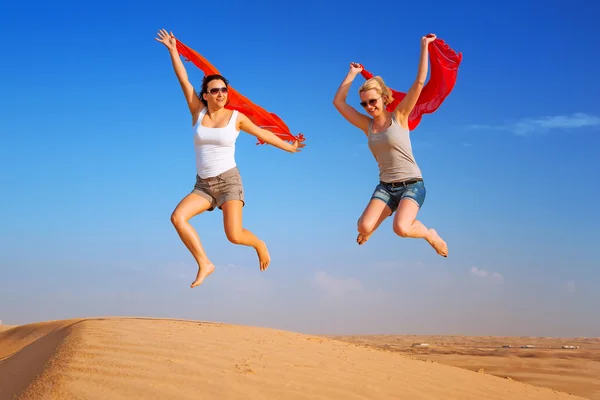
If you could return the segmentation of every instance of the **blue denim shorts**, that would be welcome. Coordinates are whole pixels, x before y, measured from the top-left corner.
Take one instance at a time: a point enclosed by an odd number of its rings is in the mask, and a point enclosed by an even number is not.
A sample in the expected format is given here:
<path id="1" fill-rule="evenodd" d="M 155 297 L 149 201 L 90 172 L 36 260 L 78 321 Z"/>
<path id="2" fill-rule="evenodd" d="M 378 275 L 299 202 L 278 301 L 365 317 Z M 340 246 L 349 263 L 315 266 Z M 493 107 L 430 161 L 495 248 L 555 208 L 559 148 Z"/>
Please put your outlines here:
<path id="1" fill-rule="evenodd" d="M 393 213 L 396 211 L 401 200 L 408 198 L 412 200 L 418 204 L 419 208 L 423 205 L 426 195 L 426 190 L 423 180 L 405 185 L 396 185 L 380 182 L 376 187 L 371 197 L 379 199 L 383 201 L 389 206 Z"/>

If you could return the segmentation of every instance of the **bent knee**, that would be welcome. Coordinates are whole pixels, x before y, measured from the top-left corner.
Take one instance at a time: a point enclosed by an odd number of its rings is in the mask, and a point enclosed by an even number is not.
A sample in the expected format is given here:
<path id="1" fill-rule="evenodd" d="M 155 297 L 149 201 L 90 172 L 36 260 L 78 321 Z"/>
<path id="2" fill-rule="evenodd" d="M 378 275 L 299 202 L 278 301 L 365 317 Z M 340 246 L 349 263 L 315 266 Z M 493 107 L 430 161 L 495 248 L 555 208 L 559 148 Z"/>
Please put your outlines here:
<path id="1" fill-rule="evenodd" d="M 226 231 L 226 236 L 229 241 L 234 244 L 241 244 L 242 240 L 242 232 L 237 230 L 233 231 Z"/>
<path id="2" fill-rule="evenodd" d="M 372 219 L 368 218 L 360 218 L 357 223 L 357 228 L 358 232 L 364 235 L 371 233 L 374 230 L 376 222 Z"/>
<path id="3" fill-rule="evenodd" d="M 178 226 L 186 222 L 188 218 L 182 213 L 178 211 L 174 211 L 171 215 L 170 220 L 173 225 Z"/>
<path id="4" fill-rule="evenodd" d="M 394 231 L 398 236 L 404 237 L 408 236 L 411 226 L 406 224 L 402 224 L 396 223 L 392 226 Z"/>

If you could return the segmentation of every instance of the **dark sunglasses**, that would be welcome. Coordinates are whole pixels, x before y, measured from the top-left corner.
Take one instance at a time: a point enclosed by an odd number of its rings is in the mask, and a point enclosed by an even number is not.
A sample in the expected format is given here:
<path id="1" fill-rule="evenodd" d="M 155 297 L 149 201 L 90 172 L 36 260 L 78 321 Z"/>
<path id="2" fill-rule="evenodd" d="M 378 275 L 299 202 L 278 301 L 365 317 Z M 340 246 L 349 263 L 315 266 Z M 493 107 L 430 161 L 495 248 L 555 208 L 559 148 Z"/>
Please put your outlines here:
<path id="1" fill-rule="evenodd" d="M 219 88 L 213 88 L 208 91 L 211 95 L 216 95 L 219 91 L 224 94 L 228 93 L 228 88 L 226 87 L 223 87 Z"/>
<path id="2" fill-rule="evenodd" d="M 370 99 L 369 98 L 368 103 L 370 106 L 374 106 L 377 102 L 380 97 L 375 99 Z M 363 108 L 367 106 L 367 101 L 364 101 L 360 102 L 360 104 Z"/>

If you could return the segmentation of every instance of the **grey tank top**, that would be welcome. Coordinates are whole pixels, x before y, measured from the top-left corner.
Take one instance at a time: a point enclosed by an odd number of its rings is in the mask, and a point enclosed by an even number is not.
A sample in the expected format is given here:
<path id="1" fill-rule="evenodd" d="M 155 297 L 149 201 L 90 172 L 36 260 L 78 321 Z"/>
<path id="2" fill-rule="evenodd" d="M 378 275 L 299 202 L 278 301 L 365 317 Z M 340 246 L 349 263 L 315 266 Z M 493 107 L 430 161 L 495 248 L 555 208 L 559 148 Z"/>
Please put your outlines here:
<path id="1" fill-rule="evenodd" d="M 387 183 L 407 180 L 413 178 L 422 178 L 421 171 L 416 162 L 412 150 L 410 139 L 410 131 L 402 127 L 392 113 L 391 125 L 384 131 L 374 134 L 372 131 L 373 120 L 370 121 L 368 129 L 368 145 L 379 166 L 379 174 L 380 180 Z"/>

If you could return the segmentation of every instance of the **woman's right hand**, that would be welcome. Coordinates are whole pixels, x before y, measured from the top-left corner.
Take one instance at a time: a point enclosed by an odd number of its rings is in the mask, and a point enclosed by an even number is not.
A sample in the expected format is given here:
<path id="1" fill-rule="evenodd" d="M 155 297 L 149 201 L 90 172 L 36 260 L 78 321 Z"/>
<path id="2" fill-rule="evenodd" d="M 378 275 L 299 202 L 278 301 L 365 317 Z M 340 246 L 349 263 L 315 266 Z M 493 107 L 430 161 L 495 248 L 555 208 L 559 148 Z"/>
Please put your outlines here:
<path id="1" fill-rule="evenodd" d="M 436 40 L 437 36 L 435 34 L 431 33 L 427 35 L 426 35 L 421 38 L 421 43 L 423 47 L 427 47 L 429 43 L 430 43 Z"/>
<path id="2" fill-rule="evenodd" d="M 176 50 L 176 40 L 172 32 L 170 33 L 163 29 L 161 29 L 158 33 L 159 38 L 155 38 L 158 42 L 162 43 L 170 50 Z"/>
<path id="3" fill-rule="evenodd" d="M 358 63 L 352 62 L 350 64 L 350 72 L 354 74 L 358 74 L 362 72 L 363 71 L 363 67 Z"/>

